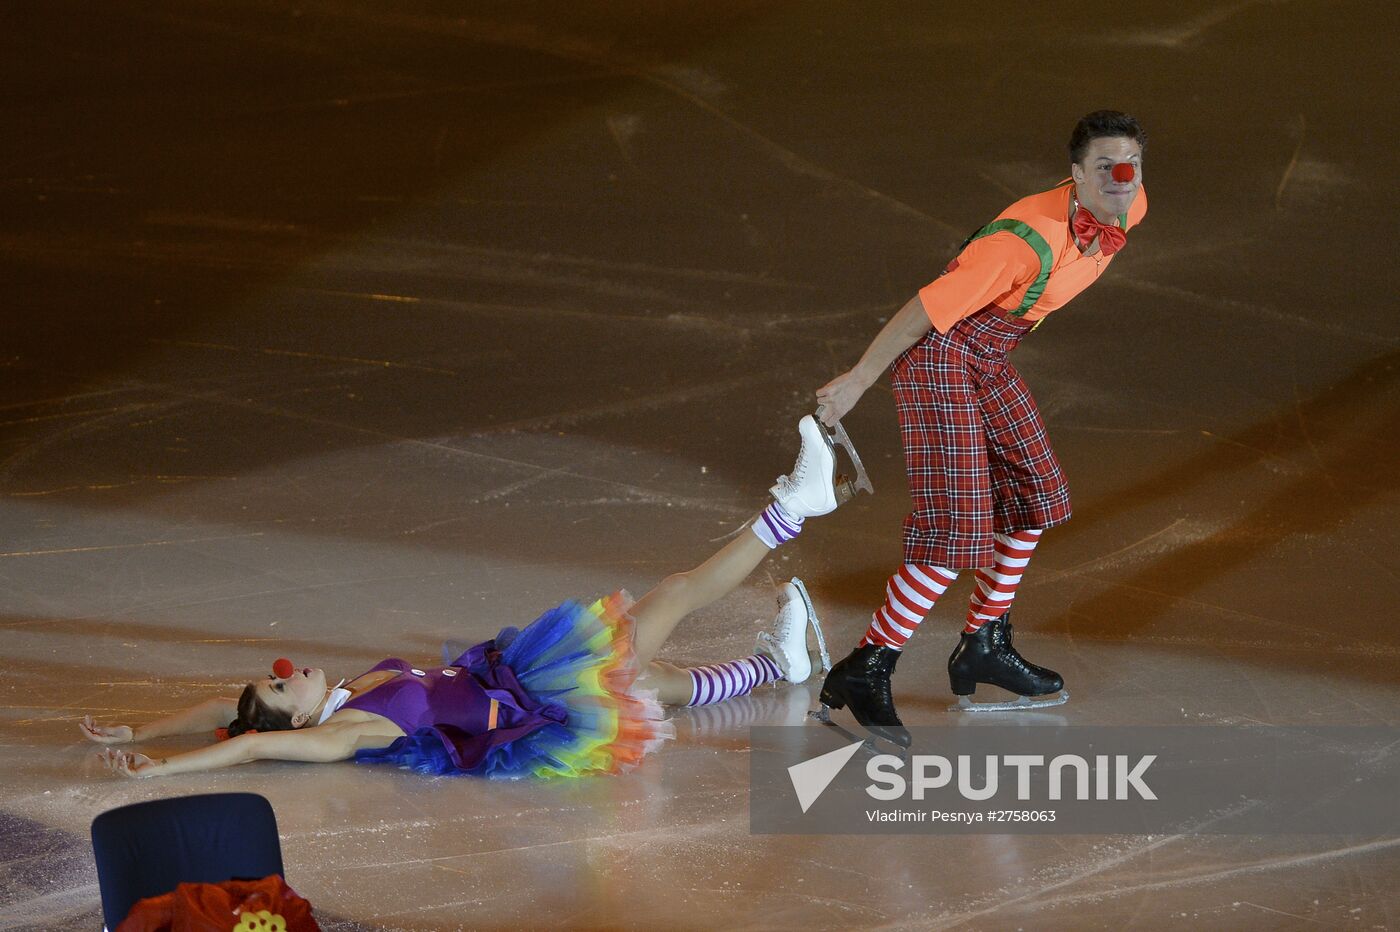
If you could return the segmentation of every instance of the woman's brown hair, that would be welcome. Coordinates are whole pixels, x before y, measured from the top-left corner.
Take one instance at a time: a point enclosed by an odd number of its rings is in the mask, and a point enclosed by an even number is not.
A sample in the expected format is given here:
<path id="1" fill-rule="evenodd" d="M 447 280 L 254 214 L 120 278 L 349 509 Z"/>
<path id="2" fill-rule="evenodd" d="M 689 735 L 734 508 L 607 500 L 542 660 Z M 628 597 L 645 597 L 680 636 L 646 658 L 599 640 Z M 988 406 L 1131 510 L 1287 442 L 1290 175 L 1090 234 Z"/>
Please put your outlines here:
<path id="1" fill-rule="evenodd" d="M 231 738 L 247 732 L 262 732 L 282 730 L 291 730 L 293 726 L 291 713 L 269 707 L 258 698 L 255 683 L 249 683 L 242 692 L 239 698 L 237 708 L 237 716 L 227 727 L 227 735 Z"/>

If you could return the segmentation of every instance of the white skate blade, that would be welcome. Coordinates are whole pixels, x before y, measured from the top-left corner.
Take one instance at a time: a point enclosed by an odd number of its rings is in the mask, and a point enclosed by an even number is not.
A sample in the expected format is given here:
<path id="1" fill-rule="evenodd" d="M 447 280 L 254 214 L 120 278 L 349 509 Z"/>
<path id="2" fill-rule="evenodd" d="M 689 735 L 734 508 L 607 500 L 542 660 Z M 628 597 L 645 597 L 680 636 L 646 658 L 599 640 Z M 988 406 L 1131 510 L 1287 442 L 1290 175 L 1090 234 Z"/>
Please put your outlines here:
<path id="1" fill-rule="evenodd" d="M 832 665 L 820 623 L 813 604 L 804 584 L 798 577 L 792 577 L 791 582 L 800 595 L 804 603 L 810 625 L 815 635 L 819 651 L 822 673 L 831 671 Z"/>
<path id="2" fill-rule="evenodd" d="M 833 454 L 835 446 L 839 445 L 844 449 L 851 463 L 857 474 L 853 484 L 857 490 L 862 490 L 870 494 L 874 494 L 873 486 L 863 465 L 852 441 L 839 420 L 832 428 L 827 428 L 818 418 L 816 422 Z"/>
<path id="3" fill-rule="evenodd" d="M 1068 701 L 1069 697 L 1067 690 L 1061 690 L 1057 695 L 1047 698 L 1039 699 L 1023 696 L 1011 701 L 979 703 L 971 701 L 968 696 L 959 696 L 957 703 L 948 707 L 948 711 L 963 712 L 981 712 L 1032 711 L 1062 705 Z"/>

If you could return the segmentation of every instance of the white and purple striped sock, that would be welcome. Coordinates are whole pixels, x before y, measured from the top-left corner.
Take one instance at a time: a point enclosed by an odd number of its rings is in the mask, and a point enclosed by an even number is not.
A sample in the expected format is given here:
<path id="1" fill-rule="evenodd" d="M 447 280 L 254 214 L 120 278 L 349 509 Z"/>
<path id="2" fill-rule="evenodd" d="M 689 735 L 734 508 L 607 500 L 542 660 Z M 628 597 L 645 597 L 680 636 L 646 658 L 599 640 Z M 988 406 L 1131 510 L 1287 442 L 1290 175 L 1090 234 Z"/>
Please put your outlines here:
<path id="1" fill-rule="evenodd" d="M 749 693 L 758 686 L 781 679 L 782 674 L 776 663 L 769 657 L 760 654 L 756 654 L 736 661 L 687 669 L 692 681 L 692 695 L 687 706 L 709 705 Z"/>
<path id="2" fill-rule="evenodd" d="M 795 518 L 785 511 L 777 501 L 771 503 L 755 518 L 750 527 L 754 534 L 770 549 L 774 549 L 780 544 L 792 539 L 800 533 L 804 519 L 799 517 Z"/>

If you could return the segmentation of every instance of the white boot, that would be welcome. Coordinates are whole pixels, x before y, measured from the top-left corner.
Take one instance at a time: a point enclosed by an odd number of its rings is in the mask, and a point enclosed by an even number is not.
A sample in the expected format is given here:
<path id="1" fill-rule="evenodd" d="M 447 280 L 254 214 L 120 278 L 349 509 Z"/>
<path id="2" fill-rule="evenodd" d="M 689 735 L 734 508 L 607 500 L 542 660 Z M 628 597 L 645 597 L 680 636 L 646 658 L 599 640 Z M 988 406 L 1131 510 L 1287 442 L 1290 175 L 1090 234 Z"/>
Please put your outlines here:
<path id="1" fill-rule="evenodd" d="M 807 631 L 810 624 L 820 633 L 819 623 L 802 589 L 800 580 L 794 578 L 792 582 L 784 583 L 779 589 L 779 608 L 771 631 L 760 632 L 757 637 L 757 650 L 773 659 L 789 683 L 799 684 L 808 679 L 813 671 L 807 644 Z"/>
<path id="2" fill-rule="evenodd" d="M 805 518 L 823 515 L 835 510 L 838 503 L 834 484 L 836 459 L 831 445 L 823 435 L 813 416 L 807 415 L 801 419 L 798 426 L 801 442 L 799 453 L 793 470 L 789 475 L 778 478 L 770 493 L 783 509 L 794 518 Z"/>

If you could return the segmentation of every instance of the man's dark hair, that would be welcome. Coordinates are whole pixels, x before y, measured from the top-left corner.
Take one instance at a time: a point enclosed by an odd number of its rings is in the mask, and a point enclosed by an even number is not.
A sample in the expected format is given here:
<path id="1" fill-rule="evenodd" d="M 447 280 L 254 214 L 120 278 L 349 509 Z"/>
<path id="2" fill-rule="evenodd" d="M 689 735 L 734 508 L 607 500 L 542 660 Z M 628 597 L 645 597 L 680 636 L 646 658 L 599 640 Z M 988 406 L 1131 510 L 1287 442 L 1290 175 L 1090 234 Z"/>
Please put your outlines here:
<path id="1" fill-rule="evenodd" d="M 1068 146 L 1072 163 L 1079 163 L 1083 158 L 1088 145 L 1093 139 L 1108 137 L 1127 137 L 1133 139 L 1145 151 L 1147 143 L 1147 134 L 1136 118 L 1123 112 L 1111 110 L 1099 110 L 1086 115 L 1079 120 L 1072 133 Z"/>

